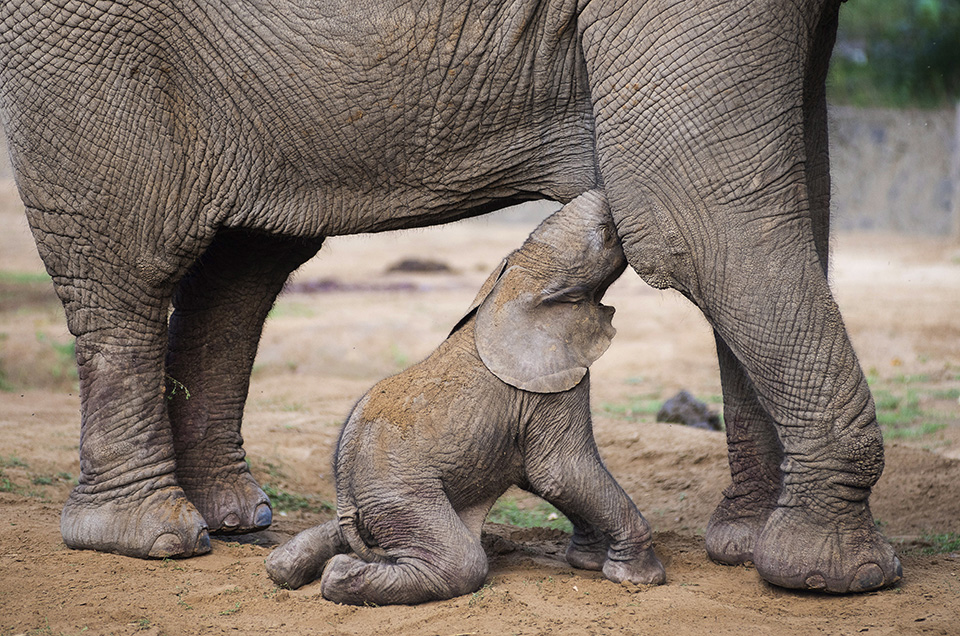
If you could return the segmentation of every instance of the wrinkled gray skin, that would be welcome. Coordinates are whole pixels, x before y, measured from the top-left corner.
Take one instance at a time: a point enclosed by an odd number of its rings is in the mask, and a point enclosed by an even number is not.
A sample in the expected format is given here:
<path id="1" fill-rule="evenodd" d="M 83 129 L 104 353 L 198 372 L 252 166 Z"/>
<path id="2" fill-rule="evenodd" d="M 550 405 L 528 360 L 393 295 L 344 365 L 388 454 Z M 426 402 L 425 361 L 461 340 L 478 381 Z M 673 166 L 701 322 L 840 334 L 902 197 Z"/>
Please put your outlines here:
<path id="1" fill-rule="evenodd" d="M 900 563 L 873 523 L 867 499 L 883 468 L 882 440 L 868 387 L 827 284 L 829 181 L 824 83 L 839 10 L 839 0 L 693 3 L 656 0 L 478 0 L 471 2 L 227 0 L 137 1 L 14 0 L 0 3 L 0 110 L 22 199 L 39 248 L 75 335 L 81 390 L 81 476 L 63 511 L 61 529 L 66 545 L 144 557 L 188 556 L 209 550 L 208 532 L 252 531 L 271 522 L 270 503 L 245 466 L 239 425 L 263 320 L 289 273 L 317 252 L 325 236 L 436 224 L 537 197 L 565 202 L 602 184 L 630 266 L 654 287 L 677 289 L 702 309 L 717 335 L 732 479 L 706 533 L 707 552 L 722 563 L 754 562 L 761 577 L 778 585 L 846 592 L 883 587 L 900 578 Z M 188 387 L 192 398 L 164 396 L 168 376 Z"/>
<path id="2" fill-rule="evenodd" d="M 587 366 L 606 349 L 614 332 L 610 322 L 613 310 L 598 303 L 609 284 L 625 270 L 626 262 L 604 200 L 595 192 L 585 193 L 549 218 L 491 274 L 467 315 L 445 342 L 426 360 L 374 386 L 358 403 L 341 432 L 335 460 L 339 519 L 308 529 L 272 553 L 265 566 L 275 582 L 297 588 L 322 574 L 321 591 L 328 600 L 353 604 L 420 603 L 470 593 L 482 587 L 488 564 L 480 539 L 481 524 L 494 502 L 512 484 L 548 499 L 573 521 L 575 531 L 566 555 L 572 566 L 600 570 L 612 581 L 656 585 L 665 581 L 664 568 L 653 553 L 650 527 L 601 462 L 591 430 Z"/>

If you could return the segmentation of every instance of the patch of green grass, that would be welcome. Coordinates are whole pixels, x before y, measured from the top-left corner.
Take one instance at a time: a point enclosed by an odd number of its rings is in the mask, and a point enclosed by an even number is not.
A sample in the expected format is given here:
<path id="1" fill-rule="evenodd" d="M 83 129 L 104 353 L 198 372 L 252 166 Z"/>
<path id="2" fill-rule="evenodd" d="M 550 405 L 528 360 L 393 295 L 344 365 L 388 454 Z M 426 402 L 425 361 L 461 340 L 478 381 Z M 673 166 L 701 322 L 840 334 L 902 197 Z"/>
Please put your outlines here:
<path id="1" fill-rule="evenodd" d="M 886 390 L 880 390 L 873 392 L 878 414 L 878 422 L 883 426 L 902 427 L 913 423 L 924 415 L 919 406 L 920 398 L 918 393 L 913 390 L 908 390 L 905 395 L 898 395 Z"/>
<path id="2" fill-rule="evenodd" d="M 883 430 L 884 439 L 888 440 L 897 439 L 916 439 L 938 432 L 947 426 L 942 422 L 925 422 L 914 426 L 900 426 L 888 428 Z"/>
<path id="3" fill-rule="evenodd" d="M 960 400 L 960 388 L 947 388 L 949 389 L 935 390 L 930 393 L 930 396 L 935 399 L 942 400 Z"/>
<path id="4" fill-rule="evenodd" d="M 285 477 L 285 473 L 280 466 L 268 460 L 262 460 L 260 461 L 266 469 L 267 474 L 276 479 L 282 479 Z"/>
<path id="5" fill-rule="evenodd" d="M 19 458 L 15 456 L 11 455 L 12 456 L 0 456 L 0 467 L 13 467 L 28 468 L 28 464 Z"/>
<path id="6" fill-rule="evenodd" d="M 59 380 L 69 379 L 74 380 L 78 380 L 78 375 L 76 363 L 76 342 L 75 338 L 71 338 L 66 342 L 57 342 L 41 332 L 36 332 L 36 338 L 39 343 L 48 344 L 55 354 L 55 361 L 51 370 L 52 375 Z"/>
<path id="7" fill-rule="evenodd" d="M 946 554 L 956 552 L 960 552 L 960 533 L 954 532 L 940 534 L 925 534 L 920 538 L 931 546 L 924 548 L 923 552 L 926 554 Z"/>
<path id="8" fill-rule="evenodd" d="M 929 375 L 925 374 L 911 374 L 907 375 L 899 375 L 891 378 L 890 382 L 898 384 L 910 384 L 930 382 L 931 379 Z"/>
<path id="9" fill-rule="evenodd" d="M 288 301 L 280 301 L 272 308 L 268 315 L 268 319 L 291 317 L 296 317 L 311 318 L 315 316 L 316 312 L 310 306 L 300 303 Z"/>
<path id="10" fill-rule="evenodd" d="M 48 274 L 39 272 L 27 272 L 5 271 L 0 271 L 0 283 L 15 285 L 22 285 L 43 284 L 50 283 L 51 279 Z"/>
<path id="11" fill-rule="evenodd" d="M 929 376 L 922 374 L 897 376 L 883 382 L 875 376 L 868 378 L 876 407 L 878 422 L 882 428 L 885 439 L 915 440 L 940 431 L 948 425 L 948 417 L 943 414 L 924 409 L 922 405 L 925 399 L 960 399 L 960 389 L 928 389 L 921 385 L 932 381 Z"/>
<path id="12" fill-rule="evenodd" d="M 4 473 L 2 469 L 0 469 L 0 492 L 5 492 L 10 493 L 19 494 L 21 489 L 7 477 Z"/>
<path id="13" fill-rule="evenodd" d="M 516 500 L 511 497 L 501 497 L 494 505 L 487 518 L 489 522 L 507 524 L 522 527 L 543 527 L 570 532 L 574 531 L 569 520 L 552 505 L 544 501 L 540 501 L 532 508 L 520 506 Z"/>
<path id="14" fill-rule="evenodd" d="M 626 404 L 612 403 L 605 403 L 600 406 L 600 411 L 607 415 L 629 420 L 633 420 L 648 416 L 655 416 L 662 406 L 662 400 L 645 398 L 640 397 L 632 400 Z"/>
<path id="15" fill-rule="evenodd" d="M 267 483 L 262 485 L 264 491 L 270 499 L 273 510 L 277 512 L 302 511 L 309 512 L 317 512 L 333 510 L 334 506 L 326 502 L 321 501 L 313 497 L 304 496 L 300 494 L 287 492 L 279 487 Z"/>
<path id="16" fill-rule="evenodd" d="M 219 615 L 223 616 L 227 616 L 235 613 L 240 611 L 241 607 L 241 602 L 237 601 L 234 606 L 234 607 L 226 610 L 220 611 Z"/>
<path id="17" fill-rule="evenodd" d="M 1 366 L 0 369 L 0 391 L 6 392 L 10 392 L 16 389 L 14 385 L 10 383 L 6 376 L 6 373 Z M 2 343 L 10 337 L 7 333 L 0 333 L 0 343 Z"/>
<path id="18" fill-rule="evenodd" d="M 398 345 L 392 344 L 390 348 L 390 355 L 395 366 L 400 369 L 404 369 L 409 366 L 410 359 L 408 354 L 400 349 Z"/>

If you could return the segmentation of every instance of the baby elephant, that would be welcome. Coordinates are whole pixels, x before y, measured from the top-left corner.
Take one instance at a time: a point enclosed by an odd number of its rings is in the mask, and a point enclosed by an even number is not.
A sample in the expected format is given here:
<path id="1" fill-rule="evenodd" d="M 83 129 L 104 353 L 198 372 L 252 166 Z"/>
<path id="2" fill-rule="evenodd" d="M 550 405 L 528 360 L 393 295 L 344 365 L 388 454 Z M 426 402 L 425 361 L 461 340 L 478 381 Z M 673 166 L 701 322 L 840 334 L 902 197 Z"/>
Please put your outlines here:
<path id="1" fill-rule="evenodd" d="M 495 500 L 514 484 L 549 501 L 569 518 L 575 529 L 565 557 L 575 567 L 602 571 L 611 581 L 661 585 L 666 575 L 652 548 L 650 527 L 601 462 L 592 432 L 587 367 L 606 350 L 615 331 L 610 323 L 614 310 L 599 303 L 608 286 L 625 270 L 626 262 L 603 194 L 593 191 L 583 194 L 543 222 L 489 277 L 469 310 L 450 335 L 426 360 L 374 386 L 356 405 L 341 433 L 335 458 L 338 519 L 304 531 L 272 553 L 265 565 L 273 581 L 296 588 L 321 576 L 321 595 L 337 603 L 411 604 L 472 593 L 482 586 L 489 566 L 480 541 L 481 525 Z"/>

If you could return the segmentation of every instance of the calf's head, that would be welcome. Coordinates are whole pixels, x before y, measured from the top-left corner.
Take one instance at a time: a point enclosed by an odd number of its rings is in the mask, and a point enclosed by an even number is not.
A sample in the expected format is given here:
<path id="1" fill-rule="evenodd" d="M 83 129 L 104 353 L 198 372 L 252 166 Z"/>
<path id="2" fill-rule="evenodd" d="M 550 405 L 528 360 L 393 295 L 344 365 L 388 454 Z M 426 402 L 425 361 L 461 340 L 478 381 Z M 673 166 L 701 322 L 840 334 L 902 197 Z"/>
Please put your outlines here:
<path id="1" fill-rule="evenodd" d="M 545 220 L 528 238 L 520 249 L 508 256 L 486 282 L 471 307 L 476 310 L 476 342 L 480 357 L 489 370 L 506 383 L 527 391 L 546 393 L 565 391 L 577 385 L 584 376 L 590 364 L 606 351 L 615 332 L 611 322 L 614 310 L 599 303 L 607 288 L 624 272 L 626 261 L 607 204 L 601 193 L 592 191 L 582 195 Z"/>

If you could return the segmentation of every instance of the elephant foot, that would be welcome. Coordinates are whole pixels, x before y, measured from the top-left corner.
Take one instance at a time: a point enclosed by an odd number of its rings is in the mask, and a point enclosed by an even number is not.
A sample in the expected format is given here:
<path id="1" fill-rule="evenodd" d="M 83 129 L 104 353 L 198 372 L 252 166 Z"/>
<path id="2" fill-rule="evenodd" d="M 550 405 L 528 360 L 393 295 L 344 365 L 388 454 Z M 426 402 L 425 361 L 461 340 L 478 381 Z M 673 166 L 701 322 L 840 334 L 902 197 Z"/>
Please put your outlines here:
<path id="1" fill-rule="evenodd" d="M 607 549 L 605 544 L 599 550 L 591 550 L 575 545 L 571 542 L 566 551 L 565 557 L 568 563 L 575 568 L 596 571 L 602 570 L 607 559 Z"/>
<path id="2" fill-rule="evenodd" d="M 180 488 L 168 486 L 151 492 L 147 496 L 135 499 L 131 497 L 103 500 L 103 492 L 96 496 L 84 495 L 76 488 L 67 500 L 61 515 L 61 532 L 65 544 L 72 549 L 88 549 L 140 558 L 188 557 L 207 553 L 211 550 L 209 535 L 203 518 L 185 496 Z"/>
<path id="3" fill-rule="evenodd" d="M 772 513 L 755 546 L 754 562 L 761 577 L 770 583 L 787 588 L 820 590 L 833 593 L 849 593 L 870 591 L 892 585 L 902 578 L 902 566 L 892 547 L 876 529 L 867 503 L 853 504 L 856 510 L 842 514 L 823 515 L 804 507 L 779 507 Z"/>
<path id="4" fill-rule="evenodd" d="M 292 539 L 273 551 L 267 559 L 265 564 L 268 575 L 275 583 L 295 590 L 321 577 L 326 564 L 333 556 L 349 551 L 349 545 L 344 541 L 337 521 L 335 520 L 308 529 L 298 534 Z"/>
<path id="5" fill-rule="evenodd" d="M 719 563 L 729 565 L 740 565 L 753 561 L 755 544 L 775 506 L 775 496 L 769 498 L 772 502 L 758 501 L 756 497 L 736 497 L 726 496 L 711 516 L 707 526 L 705 540 L 708 557 Z"/>
<path id="6" fill-rule="evenodd" d="M 606 578 L 616 583 L 628 583 L 636 585 L 662 585 L 667 581 L 664 567 L 655 554 L 652 548 L 643 552 L 640 557 L 629 560 L 619 560 L 608 558 L 601 569 Z"/>
<path id="7" fill-rule="evenodd" d="M 596 571 L 602 570 L 607 558 L 609 542 L 602 533 L 595 531 L 575 532 L 566 551 L 565 558 L 570 565 L 580 569 Z"/>
<path id="8" fill-rule="evenodd" d="M 240 462 L 215 475 L 210 473 L 190 474 L 178 466 L 177 478 L 188 498 L 202 514 L 212 534 L 241 534 L 263 530 L 272 524 L 272 511 L 269 499 L 249 471 L 245 463 Z"/>
<path id="9" fill-rule="evenodd" d="M 339 603 L 357 605 L 415 604 L 439 600 L 444 600 L 474 592 L 481 588 L 487 573 L 486 558 L 478 541 L 463 553 L 437 563 L 413 557 L 402 557 L 392 563 L 369 563 L 345 554 L 334 555 L 327 563 L 320 582 L 322 596 L 328 600 Z"/>

